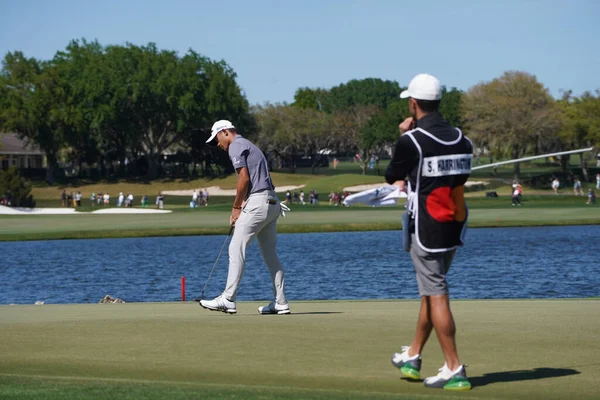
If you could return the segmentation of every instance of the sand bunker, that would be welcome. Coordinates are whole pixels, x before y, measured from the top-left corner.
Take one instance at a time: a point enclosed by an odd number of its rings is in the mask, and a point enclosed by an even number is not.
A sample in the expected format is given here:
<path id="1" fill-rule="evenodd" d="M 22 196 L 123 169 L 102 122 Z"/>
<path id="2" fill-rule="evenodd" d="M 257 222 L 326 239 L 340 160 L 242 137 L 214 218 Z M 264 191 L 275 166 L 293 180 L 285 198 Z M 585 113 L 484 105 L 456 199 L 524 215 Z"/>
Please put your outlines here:
<path id="1" fill-rule="evenodd" d="M 105 209 L 101 209 L 91 212 L 91 214 L 158 214 L 171 213 L 171 210 L 166 210 L 143 208 L 107 208 Z"/>
<path id="2" fill-rule="evenodd" d="M 73 208 L 15 208 L 3 206 L 0 206 L 0 215 L 74 215 L 97 214 L 154 214 L 171 213 L 171 210 L 162 210 L 143 208 L 113 208 L 99 209 L 92 212 L 78 212 Z"/>
<path id="3" fill-rule="evenodd" d="M 236 196 L 236 189 L 222 189 L 217 186 L 210 186 L 212 187 L 203 188 L 180 190 L 161 191 L 163 195 L 182 196 L 192 196 L 194 190 L 208 190 L 209 196 Z M 295 186 L 289 185 L 287 186 L 278 186 L 275 191 L 278 193 L 286 192 L 288 190 L 293 190 L 302 188 L 306 185 L 301 185 Z"/>
<path id="4" fill-rule="evenodd" d="M 74 208 L 28 208 L 12 207 L 0 206 L 0 215 L 28 215 L 61 214 L 77 214 Z"/>

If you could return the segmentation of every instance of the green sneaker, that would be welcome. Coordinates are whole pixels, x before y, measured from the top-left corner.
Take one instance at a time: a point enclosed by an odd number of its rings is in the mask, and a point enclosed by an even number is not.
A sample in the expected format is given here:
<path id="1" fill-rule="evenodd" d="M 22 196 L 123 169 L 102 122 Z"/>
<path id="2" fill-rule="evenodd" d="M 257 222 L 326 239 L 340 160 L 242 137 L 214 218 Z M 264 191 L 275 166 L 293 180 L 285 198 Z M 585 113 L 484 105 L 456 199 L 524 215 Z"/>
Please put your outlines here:
<path id="1" fill-rule="evenodd" d="M 424 386 L 432 388 L 442 388 L 448 390 L 465 391 L 471 389 L 471 384 L 467 377 L 465 367 L 464 365 L 459 366 L 455 371 L 451 371 L 446 364 L 441 368 L 439 369 L 439 373 L 435 376 L 424 379 Z"/>
<path id="2" fill-rule="evenodd" d="M 420 355 L 408 356 L 409 346 L 402 346 L 402 352 L 393 354 L 391 361 L 394 366 L 400 369 L 401 372 L 406 376 L 412 379 L 416 380 L 420 379 L 421 360 Z"/>

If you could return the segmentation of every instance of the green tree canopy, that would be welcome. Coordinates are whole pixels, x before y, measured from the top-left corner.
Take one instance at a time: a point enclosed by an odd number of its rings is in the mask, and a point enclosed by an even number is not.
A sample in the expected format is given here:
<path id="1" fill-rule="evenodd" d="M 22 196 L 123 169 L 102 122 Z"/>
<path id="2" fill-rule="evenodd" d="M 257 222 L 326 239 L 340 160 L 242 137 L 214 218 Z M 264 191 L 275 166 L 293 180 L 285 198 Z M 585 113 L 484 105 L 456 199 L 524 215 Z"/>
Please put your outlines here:
<path id="1" fill-rule="evenodd" d="M 334 87 L 329 90 L 329 94 L 325 99 L 323 106 L 323 110 L 330 113 L 339 112 L 345 112 L 356 106 L 373 106 L 382 109 L 386 109 L 390 103 L 394 102 L 398 99 L 401 89 L 398 83 L 394 81 L 383 80 L 378 78 L 367 78 L 360 80 L 352 80 Z"/>
<path id="2" fill-rule="evenodd" d="M 310 158 L 314 174 L 323 156 L 320 150 L 336 147 L 338 138 L 333 133 L 333 121 L 331 115 L 309 108 L 294 107 L 283 104 L 267 104 L 256 108 L 255 113 L 258 123 L 260 132 L 257 142 L 261 148 L 278 156 L 288 165 L 291 171 L 295 171 L 297 157 L 302 156 Z"/>
<path id="3" fill-rule="evenodd" d="M 564 148 L 569 149 L 593 146 L 600 147 L 600 89 L 594 94 L 590 92 L 586 92 L 579 97 L 573 96 L 571 92 L 566 92 L 563 97 L 558 102 L 561 120 L 561 127 L 557 137 Z M 589 180 L 587 169 L 584 160 L 585 155 L 581 154 L 579 158 L 580 162 L 580 166 L 584 175 L 584 179 Z"/>
<path id="4" fill-rule="evenodd" d="M 236 81 L 236 73 L 223 61 L 213 61 L 191 50 L 182 56 L 173 51 L 161 50 L 153 43 L 143 46 L 130 44 L 104 47 L 95 41 L 74 40 L 51 60 L 43 62 L 27 58 L 20 52 L 9 53 L 5 58 L 0 76 L 0 128 L 17 132 L 38 144 L 46 152 L 50 173 L 57 165 L 60 152 L 65 152 L 73 161 L 104 164 L 104 161 L 123 163 L 126 157 L 133 159 L 144 158 L 147 163 L 147 173 L 150 178 L 156 178 L 163 155 L 181 149 L 192 154 L 198 161 L 225 162 L 224 157 L 212 156 L 204 142 L 208 135 L 213 122 L 219 119 L 231 119 L 240 130 L 251 134 L 257 129 L 247 101 Z"/>
<path id="5" fill-rule="evenodd" d="M 325 89 L 313 89 L 306 87 L 297 89 L 295 94 L 294 99 L 292 106 L 296 107 L 305 108 L 322 111 L 323 109 L 323 103 L 327 102 L 327 97 L 329 96 L 329 92 Z"/>
<path id="6" fill-rule="evenodd" d="M 64 90 L 59 84 L 59 78 L 56 70 L 49 62 L 41 62 L 33 58 L 26 58 L 22 52 L 16 51 L 7 54 L 3 61 L 0 76 L 0 87 L 2 87 L 3 97 L 0 110 L 0 129 L 4 131 L 10 131 L 18 133 L 21 137 L 38 144 L 45 153 L 48 163 L 47 180 L 51 182 L 54 178 L 54 172 L 58 164 L 58 154 L 63 142 L 63 137 L 67 128 L 64 124 L 62 113 L 59 106 L 64 98 Z"/>
<path id="7" fill-rule="evenodd" d="M 555 102 L 547 90 L 533 75 L 518 71 L 510 71 L 490 82 L 477 84 L 462 96 L 462 106 L 464 122 L 469 132 L 470 136 L 478 147 L 487 147 L 497 154 L 507 154 L 513 158 L 518 158 L 526 153 L 542 149 L 552 143 L 560 124 L 555 111 Z M 518 180 L 520 172 L 519 163 L 515 163 L 514 175 Z"/>

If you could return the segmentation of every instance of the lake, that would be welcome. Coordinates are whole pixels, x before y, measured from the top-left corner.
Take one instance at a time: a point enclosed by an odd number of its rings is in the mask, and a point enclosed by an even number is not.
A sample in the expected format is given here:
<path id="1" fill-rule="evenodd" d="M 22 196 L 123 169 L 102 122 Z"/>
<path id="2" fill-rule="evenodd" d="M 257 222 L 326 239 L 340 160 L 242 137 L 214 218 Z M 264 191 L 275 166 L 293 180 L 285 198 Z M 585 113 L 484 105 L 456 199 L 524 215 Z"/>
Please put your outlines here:
<path id="1" fill-rule="evenodd" d="M 0 242 L 0 304 L 31 304 L 38 300 L 47 303 L 96 303 L 107 294 L 129 302 L 176 301 L 181 299 L 180 277 L 186 276 L 188 300 L 198 297 L 226 236 L 211 236 L 11 242 Z M 569 226 L 564 227 L 506 228 L 469 229 L 465 246 L 458 250 L 448 277 L 453 298 L 472 299 L 545 298 L 600 297 L 600 226 Z M 278 251 L 286 272 L 287 296 L 289 300 L 344 299 L 417 299 L 418 295 L 414 272 L 409 255 L 401 250 L 401 231 L 283 234 L 278 235 Z M 245 274 L 237 300 L 269 300 L 272 292 L 269 274 L 260 257 L 256 242 L 249 247 Z M 218 295 L 224 286 L 227 272 L 227 250 L 226 248 L 206 289 L 207 299 Z"/>

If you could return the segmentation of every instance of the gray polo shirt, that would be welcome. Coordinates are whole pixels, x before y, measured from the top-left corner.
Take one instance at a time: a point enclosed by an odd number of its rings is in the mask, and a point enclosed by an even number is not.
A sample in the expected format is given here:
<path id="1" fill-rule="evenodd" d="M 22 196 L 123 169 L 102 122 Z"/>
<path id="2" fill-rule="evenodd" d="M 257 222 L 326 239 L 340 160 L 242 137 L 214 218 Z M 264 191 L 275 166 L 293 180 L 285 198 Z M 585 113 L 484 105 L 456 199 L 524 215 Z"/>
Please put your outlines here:
<path id="1" fill-rule="evenodd" d="M 248 195 L 265 190 L 274 190 L 268 169 L 267 161 L 264 155 L 259 148 L 239 134 L 237 134 L 236 138 L 230 145 L 228 149 L 228 155 L 237 174 L 237 168 L 247 167 L 249 172 L 250 184 Z"/>

